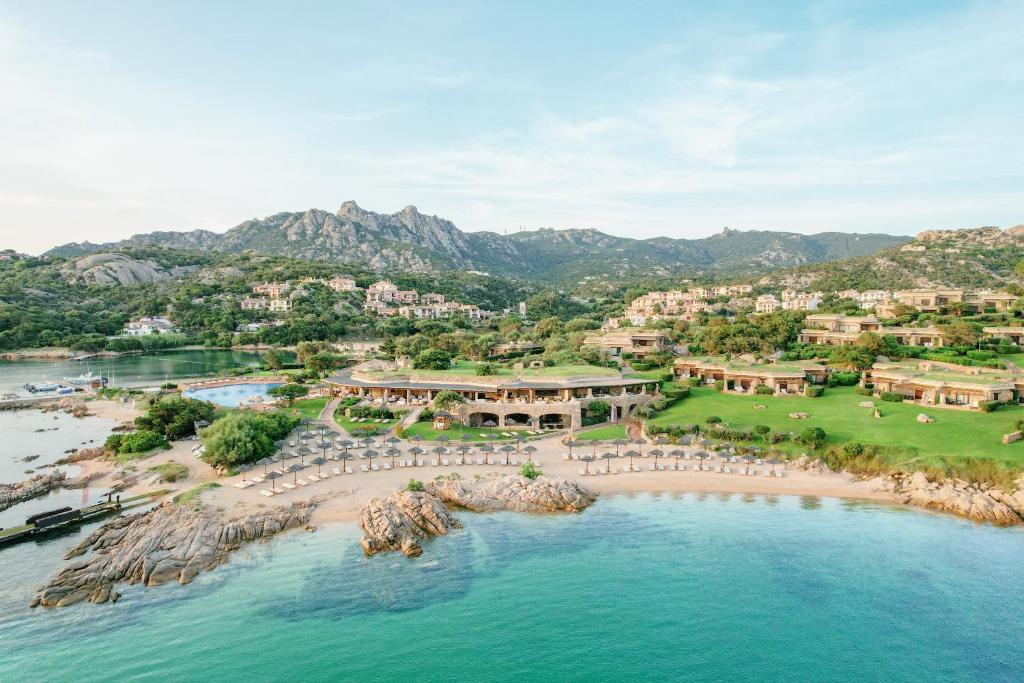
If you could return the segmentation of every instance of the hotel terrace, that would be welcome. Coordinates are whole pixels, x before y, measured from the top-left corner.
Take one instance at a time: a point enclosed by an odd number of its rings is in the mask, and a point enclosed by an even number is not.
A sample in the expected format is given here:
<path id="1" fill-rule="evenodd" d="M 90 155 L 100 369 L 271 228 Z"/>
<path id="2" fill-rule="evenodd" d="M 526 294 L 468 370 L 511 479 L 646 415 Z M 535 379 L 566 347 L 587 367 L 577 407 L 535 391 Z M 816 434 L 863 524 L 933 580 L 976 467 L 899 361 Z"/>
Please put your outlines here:
<path id="1" fill-rule="evenodd" d="M 717 381 L 724 382 L 723 391 L 731 393 L 748 394 L 757 393 L 757 386 L 768 386 L 774 395 L 802 395 L 808 384 L 824 384 L 827 380 L 828 369 L 822 365 L 808 362 L 776 363 L 760 363 L 748 360 L 719 357 L 686 357 L 675 359 L 674 372 L 677 379 L 684 380 L 695 377 L 705 384 L 713 384 Z"/>
<path id="2" fill-rule="evenodd" d="M 667 347 L 668 337 L 664 332 L 659 331 L 634 328 L 621 328 L 608 331 L 600 335 L 587 336 L 582 344 L 590 346 L 598 346 L 607 351 L 612 358 L 620 358 L 626 355 L 630 355 L 637 359 L 643 359 L 647 354 L 664 351 Z"/>
<path id="3" fill-rule="evenodd" d="M 798 336 L 798 342 L 805 344 L 840 345 L 854 344 L 864 332 L 873 332 L 881 335 L 894 337 L 899 344 L 909 346 L 936 347 L 944 346 L 944 335 L 937 327 L 885 327 L 873 316 L 849 316 L 838 314 L 812 314 L 803 319 L 806 326 Z"/>
<path id="4" fill-rule="evenodd" d="M 950 364 L 925 361 L 921 362 L 878 363 L 869 371 L 865 373 L 865 381 L 872 381 L 876 395 L 884 393 L 896 393 L 904 395 L 906 399 L 924 405 L 948 408 L 977 409 L 981 401 L 1014 401 L 1024 393 L 1024 376 L 1015 375 L 1005 370 L 959 366 Z"/>
<path id="5" fill-rule="evenodd" d="M 478 428 L 490 421 L 503 428 L 579 430 L 582 426 L 582 413 L 592 401 L 601 400 L 611 407 L 610 420 L 615 421 L 626 417 L 657 395 L 659 385 L 656 380 L 625 377 L 615 370 L 590 366 L 560 366 L 541 368 L 501 369 L 497 375 L 477 376 L 473 364 L 456 366 L 448 370 L 434 371 L 408 369 L 392 364 L 382 364 L 375 367 L 342 371 L 326 379 L 327 385 L 335 396 L 363 396 L 377 404 L 397 408 L 428 405 L 440 391 L 454 391 L 462 395 L 467 401 L 452 408 L 453 415 L 465 425 Z"/>
<path id="6" fill-rule="evenodd" d="M 877 314 L 881 317 L 895 317 L 895 305 L 900 304 L 912 307 L 922 312 L 941 312 L 952 304 L 960 304 L 977 313 L 989 311 L 1002 312 L 1008 311 L 1018 297 L 1007 292 L 996 292 L 985 290 L 970 290 L 937 288 L 895 291 L 891 302 L 887 302 L 876 307 Z"/>

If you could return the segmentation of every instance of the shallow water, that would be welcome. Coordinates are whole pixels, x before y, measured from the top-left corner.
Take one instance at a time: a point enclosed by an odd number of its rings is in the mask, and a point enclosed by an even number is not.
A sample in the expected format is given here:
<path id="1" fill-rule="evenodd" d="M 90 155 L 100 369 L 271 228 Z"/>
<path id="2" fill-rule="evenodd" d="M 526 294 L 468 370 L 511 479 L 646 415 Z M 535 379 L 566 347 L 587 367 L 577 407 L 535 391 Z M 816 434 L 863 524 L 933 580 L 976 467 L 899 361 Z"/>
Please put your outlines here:
<path id="1" fill-rule="evenodd" d="M 55 361 L 38 360 L 0 361 L 0 392 L 11 392 L 28 395 L 22 388 L 24 384 L 48 381 L 62 383 L 65 377 L 76 377 L 89 371 L 96 375 L 107 376 L 115 386 L 135 386 L 188 377 L 214 376 L 220 370 L 233 367 L 259 365 L 259 354 L 255 352 L 218 350 L 189 350 L 160 352 L 141 355 L 129 355 L 80 361 L 61 360 Z"/>
<path id="2" fill-rule="evenodd" d="M 0 589 L 0 671 L 6 679 L 90 681 L 132 677 L 147 680 L 625 680 L 714 680 L 1019 681 L 1024 659 L 1018 636 L 1024 623 L 1024 593 L 1020 590 L 1019 569 L 1024 563 L 1024 533 L 891 506 L 807 497 L 668 494 L 607 497 L 580 516 L 462 515 L 467 528 L 427 544 L 424 557 L 410 561 L 396 554 L 364 558 L 354 524 L 329 525 L 312 534 L 299 531 L 238 552 L 231 562 L 186 587 L 128 588 L 119 604 L 32 612 L 25 607 L 33 586 L 56 569 L 60 552 L 75 538 L 0 552 L 0 575 L 11 578 Z"/>

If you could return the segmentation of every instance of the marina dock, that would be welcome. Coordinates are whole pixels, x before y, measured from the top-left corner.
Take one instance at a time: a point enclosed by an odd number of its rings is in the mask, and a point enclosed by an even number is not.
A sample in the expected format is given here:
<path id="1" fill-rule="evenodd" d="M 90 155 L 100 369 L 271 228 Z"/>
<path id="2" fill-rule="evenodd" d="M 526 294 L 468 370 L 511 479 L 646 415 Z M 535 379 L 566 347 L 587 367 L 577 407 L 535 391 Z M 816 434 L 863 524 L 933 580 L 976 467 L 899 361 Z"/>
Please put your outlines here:
<path id="1" fill-rule="evenodd" d="M 35 514 L 27 518 L 24 524 L 0 530 L 0 546 L 28 539 L 37 535 L 78 525 L 108 515 L 117 513 L 126 508 L 147 502 L 169 493 L 168 489 L 160 490 L 125 498 L 108 494 L 107 500 L 78 509 L 66 507 Z"/>

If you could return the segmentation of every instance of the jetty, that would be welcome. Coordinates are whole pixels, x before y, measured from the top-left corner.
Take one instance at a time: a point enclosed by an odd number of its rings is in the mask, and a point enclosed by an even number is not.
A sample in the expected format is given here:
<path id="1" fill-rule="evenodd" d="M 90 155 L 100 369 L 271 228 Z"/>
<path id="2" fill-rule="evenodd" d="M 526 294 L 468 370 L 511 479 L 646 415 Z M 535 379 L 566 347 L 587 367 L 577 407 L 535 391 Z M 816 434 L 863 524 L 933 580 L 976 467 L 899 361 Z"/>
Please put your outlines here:
<path id="1" fill-rule="evenodd" d="M 167 489 L 159 490 L 122 499 L 119 495 L 107 494 L 107 500 L 78 509 L 64 507 L 36 514 L 26 518 L 24 524 L 6 529 L 0 528 L 0 547 L 39 535 L 81 524 L 103 516 L 116 513 L 128 507 L 144 503 L 169 493 Z"/>

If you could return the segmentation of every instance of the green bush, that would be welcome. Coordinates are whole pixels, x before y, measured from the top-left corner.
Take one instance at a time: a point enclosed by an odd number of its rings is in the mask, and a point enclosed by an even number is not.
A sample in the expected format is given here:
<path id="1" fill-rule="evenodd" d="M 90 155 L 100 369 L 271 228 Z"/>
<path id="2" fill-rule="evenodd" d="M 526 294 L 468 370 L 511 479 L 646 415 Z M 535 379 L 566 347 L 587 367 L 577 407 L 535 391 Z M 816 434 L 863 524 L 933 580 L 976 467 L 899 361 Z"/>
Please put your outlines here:
<path id="1" fill-rule="evenodd" d="M 420 492 L 424 490 L 424 485 L 422 482 L 415 479 L 409 479 L 408 484 L 407 482 L 406 490 L 412 492 Z"/>
<path id="2" fill-rule="evenodd" d="M 689 385 L 693 387 L 699 387 L 701 384 L 701 379 L 698 377 L 689 377 L 687 380 Z"/>
<path id="3" fill-rule="evenodd" d="M 770 433 L 770 427 L 767 425 L 759 424 L 754 426 L 753 430 L 756 434 L 763 435 Z"/>
<path id="4" fill-rule="evenodd" d="M 139 429 L 122 435 L 120 441 L 118 452 L 122 454 L 143 453 L 158 448 L 168 448 L 169 444 L 166 438 L 160 433 L 148 430 Z"/>
<path id="5" fill-rule="evenodd" d="M 525 477 L 532 480 L 542 475 L 542 473 L 532 462 L 527 462 L 522 465 L 520 473 Z"/>
<path id="6" fill-rule="evenodd" d="M 714 383 L 714 389 L 719 392 L 723 392 L 725 388 L 725 384 L 724 380 L 716 380 Z"/>
<path id="7" fill-rule="evenodd" d="M 800 434 L 800 441 L 809 448 L 814 449 L 824 444 L 826 437 L 825 431 L 819 427 L 807 427 Z"/>
<path id="8" fill-rule="evenodd" d="M 120 449 L 122 438 L 122 434 L 114 433 L 107 437 L 104 443 L 104 448 L 111 453 L 117 453 Z"/>
<path id="9" fill-rule="evenodd" d="M 999 408 L 1002 404 L 1002 402 L 994 400 L 988 400 L 986 401 L 979 401 L 978 406 L 979 410 L 984 413 L 989 413 L 994 411 Z"/>
<path id="10" fill-rule="evenodd" d="M 859 372 L 851 371 L 836 371 L 830 374 L 830 380 L 834 381 L 837 386 L 854 386 L 858 384 L 861 376 Z"/>
<path id="11" fill-rule="evenodd" d="M 773 389 L 766 385 L 762 384 L 755 387 L 755 395 L 773 395 L 774 393 Z"/>
<path id="12" fill-rule="evenodd" d="M 864 445 L 858 442 L 852 441 L 843 445 L 843 451 L 847 456 L 854 457 L 862 455 L 865 449 Z"/>
<path id="13" fill-rule="evenodd" d="M 706 416 L 705 422 L 708 424 L 717 424 L 722 422 L 722 418 L 718 416 L 714 415 Z"/>
<path id="14" fill-rule="evenodd" d="M 432 348 L 420 352 L 413 360 L 413 369 L 444 370 L 451 367 L 452 354 L 440 349 Z"/>
<path id="15" fill-rule="evenodd" d="M 863 396 L 868 396 L 872 395 L 872 391 L 869 387 L 858 386 L 854 388 L 854 393 Z"/>
<path id="16" fill-rule="evenodd" d="M 903 402 L 906 398 L 903 394 L 896 392 L 880 392 L 879 397 L 881 400 L 889 402 Z"/>
<path id="17" fill-rule="evenodd" d="M 203 459 L 213 466 L 230 467 L 241 464 L 254 462 L 270 455 L 275 451 L 274 441 L 282 439 L 299 423 L 299 418 L 282 411 L 263 412 L 259 413 L 245 411 L 230 414 L 216 421 L 209 427 L 201 431 L 200 435 L 205 448 Z"/>
<path id="18" fill-rule="evenodd" d="M 148 471 L 159 475 L 161 480 L 164 482 L 172 483 L 187 476 L 189 470 L 183 465 L 174 461 L 157 465 L 149 468 Z"/>
<path id="19" fill-rule="evenodd" d="M 813 398 L 821 397 L 824 393 L 824 387 L 821 386 L 808 384 L 805 390 L 805 396 Z"/>
<path id="20" fill-rule="evenodd" d="M 195 423 L 200 421 L 211 422 L 214 418 L 215 408 L 211 403 L 203 401 L 174 396 L 160 399 L 149 406 L 145 415 L 140 416 L 135 419 L 135 423 L 138 428 L 161 433 L 165 435 L 169 440 L 178 440 L 195 434 Z"/>

